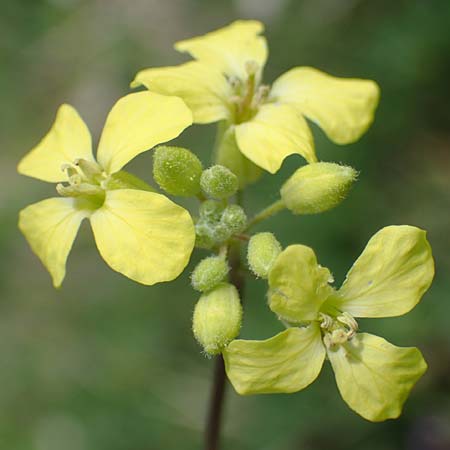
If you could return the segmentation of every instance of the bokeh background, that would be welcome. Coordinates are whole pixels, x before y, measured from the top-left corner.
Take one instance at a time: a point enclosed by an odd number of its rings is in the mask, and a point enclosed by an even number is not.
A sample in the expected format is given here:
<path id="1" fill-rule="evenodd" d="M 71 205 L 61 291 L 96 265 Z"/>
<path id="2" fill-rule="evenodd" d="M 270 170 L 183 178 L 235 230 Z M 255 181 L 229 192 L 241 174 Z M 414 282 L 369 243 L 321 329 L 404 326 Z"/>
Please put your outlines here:
<path id="1" fill-rule="evenodd" d="M 403 449 L 442 450 L 450 448 L 450 276 L 450 107 L 450 2 L 446 0 L 334 0 L 164 0 L 2 0 L 0 16 L 0 128 L 1 132 L 0 327 L 0 448 L 11 450 L 119 450 L 200 449 L 213 360 L 205 359 L 191 336 L 190 321 L 197 294 L 189 287 L 188 273 L 203 254 L 194 257 L 188 271 L 175 282 L 148 288 L 132 282 L 110 270 L 98 256 L 88 224 L 84 224 L 68 261 L 68 275 L 61 290 L 53 290 L 49 277 L 16 228 L 18 210 L 30 203 L 54 195 L 54 186 L 16 175 L 16 162 L 46 134 L 62 101 L 76 106 L 97 138 L 108 111 L 117 98 L 128 92 L 128 84 L 137 70 L 148 66 L 173 65 L 188 59 L 172 50 L 172 42 L 220 27 L 238 18 L 258 18 L 266 23 L 271 55 L 265 74 L 268 82 L 295 65 L 312 65 L 335 75 L 375 79 L 381 85 L 381 101 L 373 127 L 359 142 L 342 148 L 331 143 L 314 127 L 319 158 L 350 164 L 362 173 L 348 200 L 338 208 L 318 216 L 295 217 L 285 212 L 258 228 L 275 231 L 284 246 L 298 241 L 314 247 L 322 264 L 330 267 L 339 283 L 371 235 L 386 224 L 412 224 L 426 229 L 435 254 L 437 271 L 433 287 L 414 310 L 405 317 L 361 321 L 362 329 L 381 335 L 397 345 L 421 347 L 429 363 L 429 370 L 413 391 L 401 419 L 373 425 L 350 411 L 340 398 L 329 366 L 314 384 L 299 394 L 240 398 L 229 388 L 226 409 L 223 449 L 239 450 Z M 244 338 L 266 338 L 281 329 L 265 304 L 264 282 L 250 281 L 247 290 Z M 250 189 L 244 200 L 250 214 L 276 199 L 278 186 L 302 163 L 301 157 L 291 156 L 276 176 L 266 176 Z M 177 142 L 193 148 L 208 165 L 215 127 L 202 126 L 189 129 Z M 149 180 L 151 175 L 151 154 L 140 156 L 129 168 Z"/>

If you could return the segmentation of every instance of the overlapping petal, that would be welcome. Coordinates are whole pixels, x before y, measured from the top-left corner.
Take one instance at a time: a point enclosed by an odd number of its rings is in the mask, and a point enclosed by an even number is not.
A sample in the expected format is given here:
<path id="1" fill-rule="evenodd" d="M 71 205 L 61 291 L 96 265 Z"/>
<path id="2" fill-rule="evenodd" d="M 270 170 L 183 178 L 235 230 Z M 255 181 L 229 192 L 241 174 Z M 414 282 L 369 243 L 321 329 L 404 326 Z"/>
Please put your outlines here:
<path id="1" fill-rule="evenodd" d="M 302 245 L 290 245 L 277 258 L 269 274 L 269 307 L 282 318 L 292 322 L 299 322 L 317 319 L 320 307 L 333 290 L 328 283 L 332 280 L 330 272 L 325 268 L 318 265 L 316 257 L 312 249 Z"/>
<path id="2" fill-rule="evenodd" d="M 271 92 L 271 97 L 277 101 L 292 105 L 296 108 L 299 113 L 303 114 L 322 128 L 331 140 L 339 144 L 346 144 L 356 141 L 367 129 L 371 125 L 379 99 L 379 89 L 376 83 L 370 80 L 343 78 L 334 77 L 311 67 L 298 67 L 290 70 L 281 76 L 274 82 Z"/>
<path id="3" fill-rule="evenodd" d="M 54 122 L 50 130 L 37 146 L 32 149 L 19 163 L 17 171 L 21 174 L 49 182 L 59 182 L 67 179 L 66 173 L 62 169 L 63 164 L 69 164 L 73 163 L 75 159 L 80 158 L 93 161 L 91 137 L 90 133 L 86 125 L 75 109 L 71 106 L 67 104 L 63 104 L 59 108 Z"/>
<path id="4" fill-rule="evenodd" d="M 174 203 L 164 196 L 156 193 L 127 189 L 107 191 L 104 205 L 91 215 L 91 223 L 98 249 L 103 258 L 111 268 L 142 284 L 150 285 L 160 282 L 173 280 L 180 274 L 187 264 L 194 246 L 195 236 L 194 228 L 191 217 L 187 211 Z"/>
<path id="5" fill-rule="evenodd" d="M 304 118 L 300 115 L 289 105 L 271 103 L 261 106 L 255 117 L 249 121 L 237 125 L 235 129 L 237 143 L 242 153 L 257 165 L 271 173 L 278 171 L 284 159 L 291 154 L 298 154 L 302 156 L 309 162 L 315 162 L 317 159 L 315 155 L 313 139 L 311 132 Z"/>
<path id="6" fill-rule="evenodd" d="M 64 279 L 66 270 L 66 261 L 72 246 L 82 220 L 90 214 L 88 210 L 81 210 L 76 207 L 77 200 L 72 198 L 50 198 L 28 206 L 20 212 L 19 219 L 19 227 L 29 243 L 33 251 L 39 258 L 52 276 L 54 286 L 59 287 Z"/>
<path id="7" fill-rule="evenodd" d="M 150 149 L 156 145 L 170 140 L 176 137 L 187 127 L 192 124 L 192 114 L 181 98 L 166 96 L 146 91 L 127 95 L 119 100 L 112 108 L 107 118 L 100 140 L 97 157 L 98 161 L 109 175 L 118 171 L 128 162 L 139 154 Z"/>
<path id="8" fill-rule="evenodd" d="M 232 93 L 231 88 L 223 74 L 213 67 L 196 61 L 192 61 L 178 66 L 145 69 L 139 72 L 130 86 L 135 87 L 143 85 L 151 91 L 166 95 L 180 96 L 191 110 L 196 123 L 209 123 L 228 118 L 230 114 L 227 102 Z"/>
<path id="9" fill-rule="evenodd" d="M 312 324 L 306 328 L 290 328 L 269 339 L 261 341 L 243 340 L 235 340 L 231 342 L 224 352 L 224 357 L 227 374 L 236 391 L 242 395 L 268 393 L 289 393 L 298 391 L 306 387 L 316 379 L 322 367 L 325 356 L 325 349 L 322 343 L 318 324 Z"/>
<path id="10" fill-rule="evenodd" d="M 390 317 L 404 314 L 413 308 L 419 301 L 430 285 L 434 275 L 434 264 L 430 246 L 426 238 L 426 232 L 416 227 L 404 226 L 389 226 L 382 229 L 371 238 L 366 247 L 349 272 L 345 281 L 339 291 L 339 297 L 336 301 L 336 306 L 340 309 L 348 312 L 355 317 Z"/>
<path id="11" fill-rule="evenodd" d="M 394 346 L 382 338 L 370 334 L 362 333 L 356 335 L 352 340 L 343 345 L 327 351 L 328 356 L 334 371 L 338 388 L 344 400 L 352 409 L 365 418 L 372 421 L 381 421 L 392 418 L 397 418 L 401 413 L 402 407 L 411 389 L 426 370 L 427 366 L 418 348 L 402 348 Z"/>
<path id="12" fill-rule="evenodd" d="M 176 50 L 189 53 L 193 57 L 199 61 L 211 65 L 224 74 L 231 76 L 235 76 L 243 80 L 247 79 L 246 63 L 251 61 L 256 63 L 262 71 L 268 56 L 267 44 L 265 38 L 259 34 L 263 32 L 264 27 L 261 22 L 253 20 L 238 20 L 225 27 L 211 32 L 201 36 L 177 42 L 175 45 Z"/>

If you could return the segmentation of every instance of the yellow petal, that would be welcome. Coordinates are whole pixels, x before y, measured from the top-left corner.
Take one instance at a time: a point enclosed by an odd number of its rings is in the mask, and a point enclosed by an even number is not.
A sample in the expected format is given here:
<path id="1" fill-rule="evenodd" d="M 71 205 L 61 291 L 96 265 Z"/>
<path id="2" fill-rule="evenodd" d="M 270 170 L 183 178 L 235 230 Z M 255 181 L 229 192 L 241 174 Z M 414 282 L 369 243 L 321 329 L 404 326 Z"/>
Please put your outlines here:
<path id="1" fill-rule="evenodd" d="M 123 97 L 113 106 L 107 118 L 100 140 L 97 157 L 98 161 L 109 174 L 119 171 L 128 162 L 139 154 L 159 144 L 175 138 L 187 127 L 192 124 L 192 114 L 183 101 L 176 97 L 170 97 L 148 92 L 138 92 Z"/>
<path id="2" fill-rule="evenodd" d="M 374 118 L 374 113 L 379 101 L 379 89 L 377 84 L 370 80 L 343 78 L 334 77 L 311 67 L 298 67 L 288 71 L 275 81 L 270 94 L 275 100 L 292 105 L 301 113 L 305 115 L 323 129 L 330 139 L 339 144 L 346 144 L 356 141 L 368 129 Z"/>
<path id="3" fill-rule="evenodd" d="M 292 393 L 305 388 L 315 380 L 320 372 L 325 356 L 325 350 L 321 340 L 321 335 L 318 325 L 312 324 L 306 328 L 290 328 L 269 339 L 261 341 L 249 340 L 233 340 L 223 353 L 228 377 L 236 391 L 241 395 L 271 393 Z"/>
<path id="4" fill-rule="evenodd" d="M 332 292 L 332 288 L 327 284 L 332 280 L 330 272 L 325 268 L 318 265 L 316 257 L 312 249 L 302 245 L 291 245 L 281 252 L 269 272 L 269 305 L 272 311 L 290 322 L 301 322 L 316 319 L 321 306 Z"/>
<path id="5" fill-rule="evenodd" d="M 59 107 L 54 123 L 50 130 L 37 146 L 30 151 L 19 163 L 18 168 L 19 173 L 45 181 L 52 182 L 67 181 L 66 173 L 62 171 L 61 167 L 65 164 L 73 163 L 75 159 L 79 158 L 94 161 L 92 153 L 91 138 L 90 132 L 82 119 L 74 108 L 66 103 Z"/>
<path id="6" fill-rule="evenodd" d="M 67 257 L 70 251 L 82 220 L 89 215 L 88 211 L 76 209 L 76 200 L 71 198 L 50 198 L 31 205 L 22 210 L 19 216 L 19 228 L 25 236 L 33 251 L 39 258 L 52 276 L 54 286 L 59 288 L 65 276 L 65 268 Z"/>
<path id="7" fill-rule="evenodd" d="M 131 86 L 135 87 L 143 85 L 152 92 L 181 97 L 186 104 L 192 111 L 195 123 L 208 123 L 228 118 L 230 114 L 226 101 L 233 95 L 230 86 L 223 75 L 213 67 L 194 61 L 177 66 L 146 69 L 138 72 Z"/>
<path id="8" fill-rule="evenodd" d="M 362 333 L 356 335 L 352 340 L 341 346 L 327 350 L 328 357 L 332 365 L 339 390 L 345 402 L 356 412 L 368 420 L 376 422 L 398 417 L 401 413 L 403 405 L 414 385 L 428 368 L 419 349 L 411 347 L 407 348 L 396 347 L 380 337 L 370 334 Z"/>
<path id="9" fill-rule="evenodd" d="M 434 274 L 434 265 L 430 246 L 426 238 L 426 232 L 418 228 L 410 226 L 388 226 L 379 231 L 371 238 L 366 247 L 349 272 L 345 281 L 339 291 L 339 297 L 336 301 L 336 306 L 340 309 L 348 312 L 356 317 L 390 317 L 404 314 L 413 308 L 419 301 L 431 284 Z"/>
<path id="10" fill-rule="evenodd" d="M 193 57 L 198 60 L 215 68 L 228 76 L 236 76 L 242 80 L 246 79 L 248 74 L 245 67 L 247 62 L 256 62 L 261 72 L 265 64 L 268 52 L 265 38 L 259 35 L 264 31 L 264 25 L 260 22 L 252 20 L 238 20 L 225 27 L 198 37 L 178 42 L 175 45 L 176 50 L 189 53 Z"/>
<path id="11" fill-rule="evenodd" d="M 288 105 L 278 104 L 264 104 L 253 119 L 236 126 L 236 140 L 242 153 L 257 165 L 271 173 L 277 172 L 285 158 L 292 154 L 298 154 L 302 156 L 309 162 L 313 162 L 317 160 L 314 149 L 314 144 L 311 132 L 304 118 Z"/>
<path id="12" fill-rule="evenodd" d="M 150 285 L 160 282 L 173 280 L 181 273 L 187 264 L 194 246 L 195 236 L 192 220 L 188 212 L 162 195 L 155 193 L 129 189 L 107 191 L 104 205 L 91 216 L 91 223 L 98 249 L 103 258 L 111 268 L 140 283 Z"/>

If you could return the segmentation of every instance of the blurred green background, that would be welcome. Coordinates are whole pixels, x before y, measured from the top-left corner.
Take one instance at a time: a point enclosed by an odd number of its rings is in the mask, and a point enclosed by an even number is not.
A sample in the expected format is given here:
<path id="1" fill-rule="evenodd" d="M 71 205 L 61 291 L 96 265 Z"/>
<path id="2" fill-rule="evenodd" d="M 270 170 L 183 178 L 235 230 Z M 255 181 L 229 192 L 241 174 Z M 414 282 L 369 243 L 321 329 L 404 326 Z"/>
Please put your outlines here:
<path id="1" fill-rule="evenodd" d="M 388 224 L 412 224 L 426 229 L 435 254 L 437 271 L 434 284 L 421 303 L 405 317 L 360 321 L 362 329 L 381 335 L 397 345 L 421 347 L 430 369 L 413 391 L 401 419 L 373 425 L 350 411 L 340 398 L 329 365 L 314 384 L 299 394 L 240 398 L 229 388 L 224 429 L 224 450 L 418 449 L 441 450 L 450 448 L 450 278 L 450 128 L 450 1 L 288 0 L 163 0 L 3 0 L 0 15 L 1 174 L 0 287 L 0 448 L 11 450 L 107 450 L 200 449 L 213 360 L 205 359 L 191 336 L 190 319 L 196 297 L 188 282 L 188 273 L 201 255 L 195 255 L 186 274 L 173 283 L 148 288 L 132 282 L 110 270 L 97 254 L 88 224 L 84 224 L 68 261 L 68 275 L 60 291 L 53 290 L 49 277 L 16 228 L 18 210 L 30 203 L 54 195 L 54 186 L 16 175 L 16 162 L 46 134 L 62 101 L 75 105 L 97 138 L 107 112 L 118 97 L 128 92 L 128 84 L 137 70 L 145 67 L 176 64 L 188 58 L 173 51 L 172 42 L 220 27 L 238 18 L 259 18 L 266 23 L 270 54 L 265 76 L 268 82 L 292 66 L 311 65 L 336 75 L 374 79 L 381 85 L 381 101 L 373 127 L 359 142 L 342 148 L 332 144 L 314 127 L 319 159 L 350 164 L 362 173 L 348 200 L 337 209 L 318 216 L 294 217 L 285 212 L 258 228 L 275 231 L 283 245 L 298 242 L 313 246 L 321 263 L 333 270 L 338 284 L 373 232 Z M 263 281 L 248 283 L 243 337 L 266 338 L 281 328 L 267 310 Z M 252 214 L 276 198 L 279 186 L 303 161 L 292 155 L 276 176 L 266 176 L 249 190 L 244 202 Z M 208 165 L 215 127 L 192 127 L 176 142 L 193 148 Z M 129 168 L 150 180 L 152 156 L 144 154 Z"/>

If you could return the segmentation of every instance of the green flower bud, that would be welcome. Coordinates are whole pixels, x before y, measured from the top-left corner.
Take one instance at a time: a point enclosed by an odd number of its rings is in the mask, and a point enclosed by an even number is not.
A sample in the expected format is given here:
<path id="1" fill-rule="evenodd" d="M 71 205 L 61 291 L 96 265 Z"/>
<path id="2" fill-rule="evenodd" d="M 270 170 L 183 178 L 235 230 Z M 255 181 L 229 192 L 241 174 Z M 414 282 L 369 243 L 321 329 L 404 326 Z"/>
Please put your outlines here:
<path id="1" fill-rule="evenodd" d="M 222 216 L 225 206 L 221 203 L 217 201 L 213 200 L 207 200 L 200 205 L 199 212 L 201 218 L 211 223 L 215 222 L 219 222 Z"/>
<path id="2" fill-rule="evenodd" d="M 226 276 L 229 270 L 229 266 L 224 258 L 220 256 L 212 256 L 202 260 L 195 268 L 191 276 L 191 282 L 194 289 L 198 291 L 205 292 L 210 290 L 219 284 Z"/>
<path id="3" fill-rule="evenodd" d="M 256 276 L 263 278 L 267 278 L 271 268 L 282 249 L 280 244 L 273 234 L 268 232 L 263 232 L 252 236 L 249 242 L 247 256 L 249 266 Z"/>
<path id="4" fill-rule="evenodd" d="M 322 162 L 308 164 L 298 169 L 283 185 L 280 192 L 282 199 L 289 210 L 295 214 L 313 214 L 323 212 L 336 206 L 345 199 L 350 188 L 357 176 L 357 172 L 353 168 L 332 163 Z"/>
<path id="5" fill-rule="evenodd" d="M 212 236 L 216 243 L 216 244 L 220 244 L 224 242 L 230 238 L 232 234 L 232 233 L 227 225 L 220 222 L 213 227 Z"/>
<path id="6" fill-rule="evenodd" d="M 219 199 L 225 199 L 235 194 L 238 188 L 238 178 L 227 168 L 220 165 L 215 165 L 204 171 L 201 176 L 200 183 L 202 189 L 208 196 Z"/>
<path id="7" fill-rule="evenodd" d="M 200 248 L 210 249 L 215 245 L 215 241 L 212 236 L 214 229 L 212 225 L 204 220 L 200 219 L 195 225 L 196 239 L 196 246 Z"/>
<path id="8" fill-rule="evenodd" d="M 221 283 L 212 290 L 201 296 L 195 307 L 193 318 L 193 329 L 194 335 L 197 340 L 203 347 L 206 353 L 212 355 L 220 353 L 225 347 L 230 342 L 239 334 L 242 320 L 242 308 L 237 290 L 233 285 L 225 283 Z"/>
<path id="9" fill-rule="evenodd" d="M 238 205 L 234 204 L 226 207 L 222 215 L 221 219 L 221 223 L 227 227 L 230 233 L 228 234 L 230 235 L 238 233 L 244 230 L 246 226 L 247 222 L 247 217 L 242 207 Z"/>
<path id="10" fill-rule="evenodd" d="M 180 147 L 160 146 L 154 150 L 153 165 L 153 175 L 155 180 L 161 188 L 170 194 L 180 196 L 194 196 L 200 192 L 200 179 L 202 172 L 202 165 L 200 161 L 191 151 Z"/>

